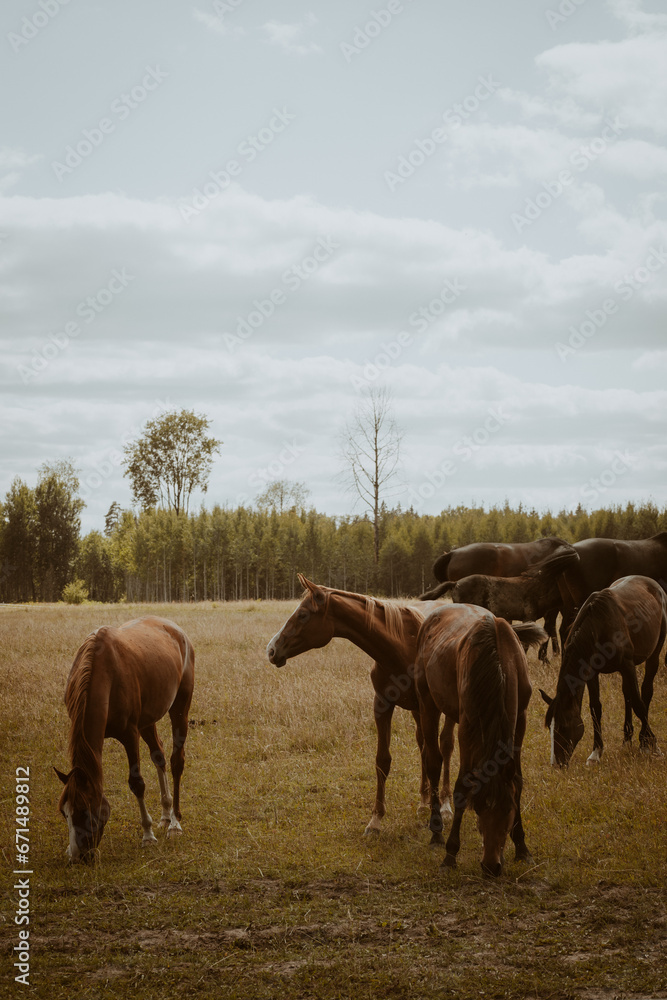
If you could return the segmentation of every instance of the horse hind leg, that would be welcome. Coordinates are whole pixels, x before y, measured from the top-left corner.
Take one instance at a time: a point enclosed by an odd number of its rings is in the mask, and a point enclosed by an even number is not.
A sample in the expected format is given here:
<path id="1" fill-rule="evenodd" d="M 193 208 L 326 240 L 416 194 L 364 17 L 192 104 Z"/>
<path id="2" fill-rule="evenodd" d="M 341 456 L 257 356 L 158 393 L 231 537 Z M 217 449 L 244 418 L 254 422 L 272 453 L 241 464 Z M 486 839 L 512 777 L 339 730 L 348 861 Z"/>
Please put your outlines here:
<path id="1" fill-rule="evenodd" d="M 141 735 L 148 746 L 151 753 L 151 758 L 156 768 L 160 790 L 162 813 L 159 824 L 163 828 L 170 827 L 174 821 L 173 806 L 173 800 L 170 793 L 168 779 L 166 773 L 166 760 L 162 742 L 157 732 L 156 726 L 152 725 L 141 731 Z"/>
<path id="2" fill-rule="evenodd" d="M 145 788 L 145 783 L 140 771 L 139 752 L 139 733 L 135 728 L 122 741 L 128 758 L 129 772 L 128 784 L 138 803 L 143 831 L 142 846 L 158 842 L 152 830 L 152 819 L 146 808 L 144 800 Z"/>
<path id="3" fill-rule="evenodd" d="M 184 768 L 185 753 L 184 746 L 188 730 L 188 715 L 192 694 L 192 689 L 182 689 L 178 694 L 169 712 L 172 727 L 173 747 L 170 761 L 173 783 L 173 805 L 172 816 L 167 833 L 168 838 L 182 834 L 182 829 L 180 823 L 181 816 L 180 805 L 180 783 Z"/>
<path id="4" fill-rule="evenodd" d="M 454 730 L 455 722 L 446 716 L 440 736 L 440 749 L 443 762 L 442 782 L 440 795 L 441 809 L 440 809 L 443 819 L 453 817 L 453 812 L 451 798 L 450 772 L 451 758 L 454 747 Z"/>
<path id="5" fill-rule="evenodd" d="M 377 734 L 376 765 L 376 797 L 371 818 L 364 831 L 364 837 L 379 833 L 381 829 L 381 822 L 386 812 L 385 788 L 391 765 L 392 758 L 390 751 L 391 729 L 394 707 L 393 703 L 376 693 L 374 697 L 374 712 Z M 421 730 L 418 725 L 416 735 L 417 741 L 420 746 Z"/>

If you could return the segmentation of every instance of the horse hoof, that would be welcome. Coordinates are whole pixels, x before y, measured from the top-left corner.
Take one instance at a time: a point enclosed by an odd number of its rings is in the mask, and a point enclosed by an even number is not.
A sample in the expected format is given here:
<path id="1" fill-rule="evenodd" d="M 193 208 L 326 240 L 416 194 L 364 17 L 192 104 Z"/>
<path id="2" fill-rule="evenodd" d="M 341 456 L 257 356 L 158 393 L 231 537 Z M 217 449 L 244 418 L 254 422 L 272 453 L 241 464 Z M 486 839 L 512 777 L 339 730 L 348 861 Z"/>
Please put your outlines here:
<path id="1" fill-rule="evenodd" d="M 585 764 L 589 765 L 595 764 L 599 765 L 601 760 L 601 754 L 597 751 L 593 751 L 590 755 Z"/>
<path id="2" fill-rule="evenodd" d="M 441 832 L 433 832 L 429 846 L 440 845 L 445 844 L 444 838 Z"/>
<path id="3" fill-rule="evenodd" d="M 516 851 L 515 857 L 515 861 L 525 863 L 529 865 L 535 865 L 534 859 L 528 850 L 520 853 Z"/>
<path id="4" fill-rule="evenodd" d="M 440 810 L 441 816 L 444 819 L 453 818 L 453 812 L 451 804 L 448 800 L 442 803 Z"/>
<path id="5" fill-rule="evenodd" d="M 177 827 L 170 827 L 167 832 L 167 839 L 173 839 L 179 836 L 182 836 L 183 832 L 181 826 Z"/>
<path id="6" fill-rule="evenodd" d="M 365 829 L 363 836 L 368 837 L 379 836 L 380 832 L 380 829 L 369 824 Z"/>
<path id="7" fill-rule="evenodd" d="M 142 848 L 147 846 L 151 846 L 158 843 L 157 839 L 153 834 L 149 837 L 144 836 L 142 840 Z"/>
<path id="8" fill-rule="evenodd" d="M 441 863 L 441 867 L 445 867 L 453 869 L 457 868 L 457 862 L 455 856 L 447 853 L 445 857 Z"/>

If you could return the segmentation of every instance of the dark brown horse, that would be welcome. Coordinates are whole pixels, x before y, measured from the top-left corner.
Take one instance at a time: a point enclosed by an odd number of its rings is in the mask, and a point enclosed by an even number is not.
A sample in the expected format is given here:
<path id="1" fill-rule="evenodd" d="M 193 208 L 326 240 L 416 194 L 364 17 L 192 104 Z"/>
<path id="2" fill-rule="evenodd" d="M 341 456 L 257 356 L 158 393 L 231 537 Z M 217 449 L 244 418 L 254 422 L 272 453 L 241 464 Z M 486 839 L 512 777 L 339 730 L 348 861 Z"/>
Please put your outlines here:
<path id="1" fill-rule="evenodd" d="M 553 582 L 547 584 L 537 576 L 526 575 L 508 578 L 478 574 L 473 574 L 454 581 L 446 581 L 430 591 L 420 596 L 419 600 L 434 600 L 449 595 L 454 604 L 473 604 L 489 610 L 492 614 L 509 622 L 516 620 L 526 622 L 541 618 L 545 619 L 545 629 L 551 638 L 554 654 L 559 653 L 555 618 L 558 612 L 560 597 L 557 585 Z M 540 659 L 546 659 L 547 648 L 545 643 L 539 652 Z M 577 559 L 576 553 L 572 553 L 571 558 Z"/>
<path id="2" fill-rule="evenodd" d="M 115 738 L 125 747 L 129 765 L 129 786 L 139 803 L 144 845 L 157 842 L 152 830 L 152 821 L 144 803 L 145 783 L 140 773 L 139 754 L 139 737 L 146 742 L 157 770 L 162 802 L 161 825 L 167 827 L 167 836 L 181 834 L 180 781 L 184 765 L 184 748 L 194 681 L 194 651 L 188 638 L 179 626 L 170 621 L 155 617 L 146 617 L 115 627 L 102 627 L 89 635 L 78 650 L 66 686 L 65 701 L 71 722 L 69 744 L 72 768 L 67 775 L 55 769 L 64 786 L 58 807 L 68 822 L 69 838 L 68 855 L 72 861 L 86 860 L 99 843 L 110 814 L 110 806 L 103 792 L 102 751 L 105 738 Z M 168 711 L 170 716 L 173 736 L 173 750 L 170 761 L 173 780 L 173 800 L 169 792 L 163 746 L 155 725 Z"/>
<path id="3" fill-rule="evenodd" d="M 561 640 L 565 638 L 578 610 L 590 594 L 608 587 L 616 580 L 626 575 L 641 575 L 651 578 L 667 588 L 667 532 L 663 531 L 647 539 L 627 540 L 604 538 L 592 538 L 573 543 L 579 558 L 574 562 L 563 562 L 557 553 L 544 560 L 539 573 L 546 582 L 555 582 L 560 591 L 563 618 L 561 626 Z"/>
<path id="4" fill-rule="evenodd" d="M 584 731 L 581 710 L 584 685 L 588 687 L 590 707 L 594 728 L 594 746 L 587 762 L 598 762 L 603 752 L 599 673 L 620 672 L 625 703 L 624 741 L 630 743 L 633 735 L 632 709 L 641 721 L 640 746 L 647 751 L 657 749 L 655 737 L 649 725 L 648 715 L 660 653 L 667 630 L 667 597 L 661 587 L 649 577 L 631 574 L 616 581 L 610 587 L 591 594 L 584 603 L 576 617 L 565 644 L 555 699 L 540 691 L 548 706 L 545 723 L 551 732 L 551 762 L 566 767 Z M 647 661 L 641 691 L 638 687 L 636 666 Z"/>
<path id="5" fill-rule="evenodd" d="M 316 585 L 298 574 L 305 593 L 298 607 L 267 645 L 268 660 L 276 666 L 281 668 L 287 660 L 308 650 L 324 646 L 334 637 L 346 638 L 364 651 L 375 661 L 371 670 L 371 681 L 375 690 L 374 713 L 377 732 L 376 773 L 377 780 L 376 797 L 371 818 L 365 830 L 366 834 L 379 832 L 386 810 L 385 787 L 392 760 L 390 749 L 392 717 L 396 706 L 412 713 L 416 724 L 416 738 L 421 753 L 423 741 L 418 702 L 413 676 L 418 634 L 423 618 L 422 612 L 415 608 L 393 604 L 362 595 Z M 443 753 L 448 763 L 453 747 L 453 722 L 443 728 Z M 420 789 L 420 808 L 428 809 L 430 803 L 428 782 L 423 762 Z M 451 815 L 448 766 L 444 771 L 442 794 L 443 810 Z"/>
<path id="6" fill-rule="evenodd" d="M 445 553 L 436 560 L 433 566 L 433 574 L 438 582 L 457 581 L 474 574 L 511 578 L 517 577 L 536 565 L 558 554 L 573 553 L 573 546 L 554 535 L 529 542 L 515 543 L 482 542 L 469 544 Z M 562 601 L 558 585 L 554 579 L 550 588 L 543 588 L 550 602 L 543 614 L 545 621 L 545 628 L 552 640 L 553 651 L 556 656 L 560 651 L 556 636 L 556 622 Z M 538 653 L 540 660 L 547 659 L 548 639 Z"/>
<path id="7" fill-rule="evenodd" d="M 469 605 L 444 605 L 429 613 L 420 630 L 415 679 L 418 693 L 424 737 L 424 754 L 431 790 L 431 819 L 432 843 L 442 843 L 442 820 L 437 792 L 443 758 L 438 743 L 438 722 L 441 712 L 459 724 L 460 771 L 454 789 L 454 815 L 443 864 L 454 868 L 460 844 L 460 826 L 467 804 L 474 807 L 484 844 L 482 867 L 485 874 L 496 876 L 502 872 L 503 852 L 508 833 L 512 835 L 518 860 L 531 861 L 521 820 L 520 802 L 522 786 L 521 751 L 531 690 L 524 650 L 511 626 L 484 609 Z M 535 644 L 544 640 L 545 632 L 538 625 L 522 626 L 525 639 Z"/>

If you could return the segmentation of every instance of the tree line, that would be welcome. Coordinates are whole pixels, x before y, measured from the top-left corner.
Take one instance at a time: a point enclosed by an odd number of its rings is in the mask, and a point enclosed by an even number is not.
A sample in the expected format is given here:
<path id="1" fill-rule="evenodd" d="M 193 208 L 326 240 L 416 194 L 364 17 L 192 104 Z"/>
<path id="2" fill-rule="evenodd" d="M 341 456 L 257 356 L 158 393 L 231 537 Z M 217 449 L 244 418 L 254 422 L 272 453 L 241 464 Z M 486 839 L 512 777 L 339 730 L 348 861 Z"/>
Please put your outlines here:
<path id="1" fill-rule="evenodd" d="M 35 489 L 16 478 L 3 501 L 0 523 L 0 600 L 4 602 L 55 601 L 72 594 L 103 602 L 226 601 L 244 599 L 295 599 L 299 594 L 298 571 L 326 586 L 390 597 L 411 597 L 425 590 L 432 580 L 431 565 L 441 552 L 476 541 L 524 542 L 551 534 L 572 542 L 589 537 L 643 538 L 667 529 L 667 510 L 650 503 L 603 508 L 589 514 L 583 507 L 555 514 L 510 507 L 448 507 L 436 516 L 381 504 L 377 515 L 333 517 L 305 507 L 306 490 L 299 484 L 271 489 L 255 505 L 232 508 L 216 505 L 191 513 L 153 506 L 139 511 L 121 509 L 116 502 L 109 509 L 103 531 L 92 531 L 81 538 L 80 515 L 84 502 L 77 496 L 78 480 L 69 462 L 42 466 Z"/>

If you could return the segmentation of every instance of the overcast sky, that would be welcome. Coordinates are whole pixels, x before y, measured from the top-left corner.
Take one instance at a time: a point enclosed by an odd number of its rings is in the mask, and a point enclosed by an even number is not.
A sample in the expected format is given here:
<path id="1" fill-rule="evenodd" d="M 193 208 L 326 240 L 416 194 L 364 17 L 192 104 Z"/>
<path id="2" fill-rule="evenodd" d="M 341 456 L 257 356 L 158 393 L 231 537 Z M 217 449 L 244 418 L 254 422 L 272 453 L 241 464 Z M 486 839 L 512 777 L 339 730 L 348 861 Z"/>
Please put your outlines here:
<path id="1" fill-rule="evenodd" d="M 354 508 L 336 477 L 338 436 L 368 387 L 388 386 L 403 435 L 404 503 L 434 514 L 450 504 L 518 504 L 554 509 L 652 500 L 665 506 L 667 238 L 667 14 L 658 0 L 474 0 L 466 5 L 442 0 L 312 1 L 222 0 L 201 3 L 6 1 L 0 11 L 0 84 L 5 95 L 0 158 L 0 254 L 2 262 L 2 496 L 16 475 L 33 485 L 41 463 L 72 457 L 85 487 L 84 529 L 101 528 L 111 501 L 130 506 L 130 490 L 119 463 L 123 445 L 164 409 L 188 407 L 211 418 L 211 432 L 223 441 L 205 503 L 249 503 L 271 477 L 304 481 L 318 510 L 340 515 Z"/>

